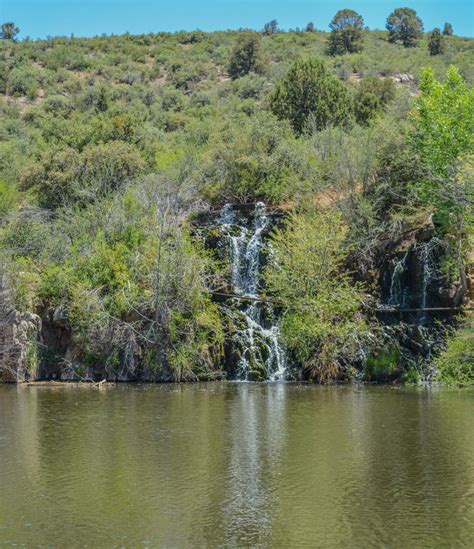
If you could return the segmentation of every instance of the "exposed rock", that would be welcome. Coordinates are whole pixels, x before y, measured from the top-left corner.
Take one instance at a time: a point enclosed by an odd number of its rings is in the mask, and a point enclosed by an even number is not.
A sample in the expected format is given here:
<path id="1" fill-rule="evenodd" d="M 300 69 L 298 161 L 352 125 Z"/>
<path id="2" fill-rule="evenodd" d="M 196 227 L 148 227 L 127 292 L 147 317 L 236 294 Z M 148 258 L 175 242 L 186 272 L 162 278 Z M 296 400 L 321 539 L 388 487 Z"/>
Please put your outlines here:
<path id="1" fill-rule="evenodd" d="M 415 79 L 414 75 L 406 73 L 399 73 L 401 74 L 397 74 L 390 77 L 395 83 L 404 84 L 409 83 L 414 81 Z"/>
<path id="2" fill-rule="evenodd" d="M 39 316 L 31 313 L 22 314 L 14 309 L 8 301 L 3 275 L 0 279 L 0 381 L 9 382 L 20 382 L 37 378 L 37 351 L 38 339 L 41 329 L 41 320 Z"/>

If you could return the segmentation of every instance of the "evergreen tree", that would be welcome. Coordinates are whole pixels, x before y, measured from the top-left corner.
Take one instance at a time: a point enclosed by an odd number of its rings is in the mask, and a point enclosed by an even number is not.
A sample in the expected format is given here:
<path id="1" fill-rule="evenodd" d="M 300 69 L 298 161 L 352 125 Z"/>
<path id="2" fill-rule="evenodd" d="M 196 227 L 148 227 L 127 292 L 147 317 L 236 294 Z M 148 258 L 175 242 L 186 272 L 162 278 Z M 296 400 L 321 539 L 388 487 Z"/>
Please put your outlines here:
<path id="1" fill-rule="evenodd" d="M 279 29 L 278 28 L 278 24 L 277 20 L 274 19 L 264 25 L 263 32 L 264 35 L 273 35 L 277 33 Z"/>
<path id="2" fill-rule="evenodd" d="M 330 73 L 323 62 L 316 57 L 304 60 L 297 60 L 290 68 L 288 72 L 278 84 L 270 100 L 271 108 L 274 114 L 281 119 L 288 119 L 297 135 L 303 133 L 309 123 L 318 131 L 332 125 L 342 125 L 350 115 L 351 103 L 347 90 L 340 80 Z"/>
<path id="3" fill-rule="evenodd" d="M 2 24 L 0 32 L 0 39 L 5 40 L 15 40 L 16 36 L 19 34 L 20 30 L 13 22 L 6 22 Z"/>
<path id="4" fill-rule="evenodd" d="M 329 39 L 329 51 L 331 55 L 340 55 L 346 53 L 354 53 L 362 50 L 362 41 L 363 19 L 356 11 L 345 9 L 337 12 L 330 24 L 331 32 Z"/>
<path id="5" fill-rule="evenodd" d="M 252 72 L 258 73 L 263 72 L 263 65 L 261 51 L 261 41 L 260 36 L 252 32 L 242 32 L 238 37 L 232 52 L 229 64 L 229 74 L 234 79 L 244 76 Z"/>
<path id="6" fill-rule="evenodd" d="M 448 36 L 454 35 L 453 34 L 453 28 L 451 24 L 447 22 L 446 22 L 443 29 L 443 35 Z"/>
<path id="7" fill-rule="evenodd" d="M 422 36 L 423 26 L 421 19 L 417 15 L 416 11 L 410 8 L 397 8 L 388 16 L 386 27 L 389 33 L 389 42 L 395 43 L 400 42 L 406 47 L 412 47 L 416 45 L 418 39 Z"/>
<path id="8" fill-rule="evenodd" d="M 439 55 L 443 53 L 445 48 L 443 36 L 439 28 L 435 28 L 432 32 L 429 39 L 428 48 L 431 56 Z"/>
<path id="9" fill-rule="evenodd" d="M 306 32 L 313 32 L 315 31 L 315 27 L 313 22 L 309 22 L 306 27 Z"/>

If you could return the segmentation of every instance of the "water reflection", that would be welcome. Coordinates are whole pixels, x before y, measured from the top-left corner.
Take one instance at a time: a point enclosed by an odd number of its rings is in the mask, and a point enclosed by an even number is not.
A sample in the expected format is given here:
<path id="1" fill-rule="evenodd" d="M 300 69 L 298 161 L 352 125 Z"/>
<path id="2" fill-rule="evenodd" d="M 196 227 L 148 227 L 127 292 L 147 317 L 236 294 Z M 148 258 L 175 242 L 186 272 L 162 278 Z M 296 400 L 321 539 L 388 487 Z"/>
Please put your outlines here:
<path id="1" fill-rule="evenodd" d="M 26 387 L 0 387 L 0 543 L 59 546 L 136 546 L 141 544 L 166 547 L 199 546 L 326 547 L 330 546 L 377 547 L 473 546 L 474 516 L 474 429 L 472 421 L 474 391 L 403 390 L 386 387 L 321 387 L 287 384 L 215 384 L 164 386 L 114 386 L 102 391 L 87 389 L 45 389 Z"/>
<path id="2" fill-rule="evenodd" d="M 279 465 L 286 438 L 285 403 L 287 393 L 283 384 L 275 383 L 268 386 L 245 384 L 241 385 L 230 407 L 228 424 L 226 431 L 228 462 L 225 494 L 226 500 L 223 510 L 223 521 L 226 540 L 234 545 L 248 544 L 254 546 L 271 538 L 273 522 L 278 516 L 278 503 L 273 494 L 273 489 L 280 473 Z"/>

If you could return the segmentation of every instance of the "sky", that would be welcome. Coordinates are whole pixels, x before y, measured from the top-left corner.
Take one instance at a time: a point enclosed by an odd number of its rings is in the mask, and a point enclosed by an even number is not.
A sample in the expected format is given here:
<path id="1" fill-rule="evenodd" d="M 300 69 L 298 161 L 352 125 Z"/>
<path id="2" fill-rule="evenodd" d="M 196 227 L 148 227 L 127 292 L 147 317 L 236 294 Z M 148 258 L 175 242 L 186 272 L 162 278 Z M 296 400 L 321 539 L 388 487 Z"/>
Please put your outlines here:
<path id="1" fill-rule="evenodd" d="M 443 26 L 448 20 L 453 26 L 455 34 L 474 37 L 474 0 L 402 0 L 398 2 L 383 0 L 336 1 L 332 0 L 0 0 L 0 22 L 13 21 L 21 30 L 20 38 L 26 37 L 37 38 L 60 35 L 91 36 L 103 34 L 120 34 L 128 31 L 133 34 L 152 32 L 201 29 L 206 31 L 245 28 L 261 29 L 264 23 L 272 19 L 277 19 L 280 26 L 285 29 L 305 26 L 307 22 L 313 21 L 317 29 L 327 30 L 329 21 L 338 10 L 344 8 L 356 9 L 363 17 L 368 28 L 384 28 L 386 17 L 394 8 L 407 5 L 415 9 L 424 22 L 425 30 Z"/>

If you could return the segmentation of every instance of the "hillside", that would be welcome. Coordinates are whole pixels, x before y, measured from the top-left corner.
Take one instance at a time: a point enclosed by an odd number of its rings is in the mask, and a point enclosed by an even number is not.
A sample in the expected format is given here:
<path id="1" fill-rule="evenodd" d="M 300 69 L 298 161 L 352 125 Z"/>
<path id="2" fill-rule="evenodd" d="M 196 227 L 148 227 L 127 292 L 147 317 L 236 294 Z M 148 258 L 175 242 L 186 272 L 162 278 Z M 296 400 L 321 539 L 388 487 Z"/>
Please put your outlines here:
<path id="1" fill-rule="evenodd" d="M 264 367 L 271 344 L 249 353 L 230 342 L 252 314 L 239 300 L 217 300 L 216 295 L 236 292 L 229 273 L 236 259 L 223 252 L 220 245 L 245 232 L 264 215 L 252 205 L 261 201 L 277 216 L 264 227 L 253 291 L 275 305 L 262 313 L 265 319 L 277 317 L 292 379 L 339 380 L 358 379 L 383 381 L 433 379 L 433 357 L 444 350 L 447 327 L 451 339 L 460 338 L 458 355 L 472 357 L 472 339 L 451 329 L 463 324 L 462 316 L 427 314 L 429 308 L 460 310 L 470 300 L 469 253 L 472 248 L 472 193 L 474 40 L 446 35 L 444 54 L 429 55 L 427 34 L 413 48 L 389 42 L 385 31 L 364 31 L 361 52 L 334 56 L 327 55 L 328 32 L 288 32 L 264 36 L 246 31 L 198 32 L 0 42 L 0 240 L 12 309 L 30 319 L 22 324 L 23 364 L 8 366 L 23 378 L 185 380 L 226 378 L 244 358 L 253 379 L 269 377 Z M 226 204 L 251 205 L 248 218 L 232 220 L 233 230 L 224 236 L 214 214 Z M 242 56 L 254 55 L 251 67 L 242 70 Z M 387 309 L 414 310 L 399 317 Z"/>

